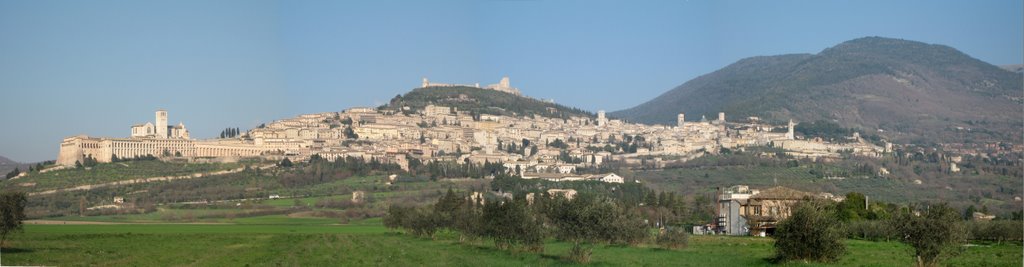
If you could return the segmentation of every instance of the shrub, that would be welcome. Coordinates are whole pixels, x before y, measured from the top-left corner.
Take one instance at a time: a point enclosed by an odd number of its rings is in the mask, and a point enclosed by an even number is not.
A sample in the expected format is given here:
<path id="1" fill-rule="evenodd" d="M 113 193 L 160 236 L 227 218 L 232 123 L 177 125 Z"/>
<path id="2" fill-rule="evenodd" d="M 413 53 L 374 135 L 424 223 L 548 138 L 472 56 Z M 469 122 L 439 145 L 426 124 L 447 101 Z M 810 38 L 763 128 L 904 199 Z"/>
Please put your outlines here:
<path id="1" fill-rule="evenodd" d="M 888 241 L 897 238 L 896 233 L 891 224 L 884 221 L 853 221 L 846 224 L 846 232 L 848 238 L 875 241 Z"/>
<path id="2" fill-rule="evenodd" d="M 664 230 L 665 231 L 660 232 L 656 239 L 656 243 L 664 248 L 670 249 L 685 248 L 688 246 L 688 240 L 689 236 L 683 228 L 679 227 L 672 227 Z"/>
<path id="3" fill-rule="evenodd" d="M 981 221 L 971 222 L 966 225 L 969 232 L 969 238 L 972 240 L 995 241 L 1000 243 L 1004 241 L 1019 241 L 1024 240 L 1024 225 L 1021 221 L 1009 220 L 1002 220 L 998 221 Z"/>
<path id="4" fill-rule="evenodd" d="M 433 237 L 434 233 L 440 228 L 440 217 L 429 209 L 421 207 L 413 209 L 406 221 L 407 223 L 406 228 L 412 231 L 414 235 L 422 237 Z"/>
<path id="5" fill-rule="evenodd" d="M 382 223 L 387 227 L 393 229 L 401 228 L 409 231 L 416 236 L 427 237 L 432 237 L 439 227 L 439 218 L 427 207 L 407 207 L 392 204 L 388 209 L 387 212 L 382 219 Z M 348 218 L 355 214 L 345 214 Z"/>
<path id="6" fill-rule="evenodd" d="M 774 236 L 775 240 L 776 261 L 804 260 L 826 262 L 831 262 L 836 260 L 846 252 L 845 246 L 842 242 L 844 235 L 839 223 L 832 212 L 829 212 L 826 204 L 819 202 L 807 202 L 798 206 L 789 218 L 779 222 Z"/>
<path id="7" fill-rule="evenodd" d="M 387 211 L 385 215 L 382 219 L 382 224 L 386 227 L 392 229 L 397 229 L 407 225 L 406 221 L 407 221 L 410 213 L 412 213 L 413 208 L 393 204 L 389 206 Z"/>

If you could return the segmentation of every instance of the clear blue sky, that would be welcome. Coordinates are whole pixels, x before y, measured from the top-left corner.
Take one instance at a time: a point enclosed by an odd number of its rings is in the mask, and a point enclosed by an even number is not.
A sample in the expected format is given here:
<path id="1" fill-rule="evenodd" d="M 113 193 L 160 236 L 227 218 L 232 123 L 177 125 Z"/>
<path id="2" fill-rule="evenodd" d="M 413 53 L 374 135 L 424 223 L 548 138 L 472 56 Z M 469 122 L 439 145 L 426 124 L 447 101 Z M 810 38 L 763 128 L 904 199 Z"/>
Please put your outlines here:
<path id="1" fill-rule="evenodd" d="M 375 106 L 417 86 L 424 75 L 437 82 L 493 83 L 506 74 L 525 94 L 591 110 L 617 110 L 635 106 L 693 78 L 749 56 L 816 52 L 838 43 L 863 36 L 885 36 L 948 45 L 994 65 L 1022 63 L 1022 1 L 502 1 L 118 1 L 30 1 L 0 0 L 0 154 L 21 162 L 55 159 L 61 138 L 78 134 L 117 137 L 128 136 L 130 125 L 152 121 L 155 109 L 168 109 L 171 123 L 184 122 L 196 138 L 213 138 L 225 127 L 249 128 L 263 122 L 309 113 L 341 110 L 355 106 Z"/>

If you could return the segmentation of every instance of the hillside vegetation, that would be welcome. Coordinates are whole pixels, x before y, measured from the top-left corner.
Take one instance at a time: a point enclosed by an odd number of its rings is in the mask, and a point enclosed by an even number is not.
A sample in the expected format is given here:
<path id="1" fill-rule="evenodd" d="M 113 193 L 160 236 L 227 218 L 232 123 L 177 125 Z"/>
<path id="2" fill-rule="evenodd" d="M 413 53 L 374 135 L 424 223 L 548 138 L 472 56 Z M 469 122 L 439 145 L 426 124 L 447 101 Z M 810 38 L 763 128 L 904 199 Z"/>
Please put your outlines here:
<path id="1" fill-rule="evenodd" d="M 576 108 L 569 107 L 554 103 L 492 90 L 469 87 L 428 87 L 415 89 L 403 95 L 397 96 L 382 108 L 407 112 L 419 111 L 429 105 L 436 105 L 456 108 L 460 111 L 467 111 L 477 115 L 484 114 L 515 116 L 540 116 L 556 118 L 567 118 L 575 116 L 584 117 L 594 117 L 592 113 Z"/>
<path id="2" fill-rule="evenodd" d="M 158 177 L 169 177 L 228 170 L 244 166 L 238 163 L 199 163 L 167 162 L 155 160 L 139 160 L 113 163 L 101 164 L 92 167 L 74 168 L 44 172 L 33 172 L 23 177 L 0 182 L 0 189 L 6 189 L 15 188 L 29 192 L 36 192 L 54 189 L 70 188 L 76 186 L 96 184 L 136 179 Z M 257 163 L 247 162 L 253 164 Z"/>
<path id="3" fill-rule="evenodd" d="M 725 112 L 732 118 L 757 116 L 770 121 L 781 122 L 792 118 L 800 123 L 820 120 L 837 122 L 841 125 L 873 132 L 881 128 L 881 134 L 895 141 L 965 142 L 1016 141 L 1021 139 L 1022 95 L 1024 86 L 1021 75 L 978 60 L 949 47 L 904 40 L 876 37 L 866 37 L 845 42 L 815 54 L 798 54 L 747 58 L 714 72 L 695 78 L 645 103 L 629 109 L 613 112 L 612 116 L 644 123 L 673 124 L 678 113 L 685 113 L 691 118 Z"/>

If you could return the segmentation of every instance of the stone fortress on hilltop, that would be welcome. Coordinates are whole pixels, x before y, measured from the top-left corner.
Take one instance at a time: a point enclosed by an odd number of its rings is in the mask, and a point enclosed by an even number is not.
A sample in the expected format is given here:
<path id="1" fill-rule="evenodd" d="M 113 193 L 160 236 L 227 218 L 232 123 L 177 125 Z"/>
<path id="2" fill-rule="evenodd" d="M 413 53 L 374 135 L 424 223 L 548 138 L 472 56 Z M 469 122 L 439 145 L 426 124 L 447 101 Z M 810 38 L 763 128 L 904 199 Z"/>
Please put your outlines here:
<path id="1" fill-rule="evenodd" d="M 539 116 L 511 116 L 473 113 L 452 107 L 429 105 L 419 110 L 357 107 L 338 112 L 307 114 L 263 124 L 236 137 L 199 140 L 193 139 L 183 123 L 167 126 L 167 111 L 157 110 L 155 123 L 134 125 L 128 138 L 93 137 L 82 135 L 67 137 L 61 143 L 57 163 L 64 166 L 74 166 L 88 158 L 101 162 L 147 156 L 190 161 L 234 161 L 245 158 L 305 160 L 316 154 L 325 159 L 352 158 L 396 164 L 407 169 L 410 158 L 424 162 L 438 161 L 479 164 L 500 162 L 509 170 L 517 170 L 519 176 L 528 179 L 621 181 L 610 175 L 587 175 L 577 173 L 576 169 L 593 169 L 611 161 L 633 166 L 640 165 L 658 168 L 726 150 L 743 150 L 747 147 L 770 146 L 785 149 L 786 153 L 798 158 L 827 159 L 839 158 L 845 153 L 876 158 L 892 149 L 887 145 L 879 146 L 863 140 L 856 134 L 843 143 L 798 139 L 794 132 L 795 123 L 779 126 L 764 123 L 755 118 L 727 123 L 725 113 L 719 113 L 716 120 L 687 121 L 684 114 L 678 114 L 676 125 L 643 125 L 606 117 L 605 111 L 598 111 L 596 117 L 559 118 Z M 478 88 L 518 95 L 519 91 L 511 86 L 506 76 L 497 84 Z M 468 86 L 432 83 L 424 79 L 422 87 Z"/>
<path id="2" fill-rule="evenodd" d="M 518 96 L 522 96 L 521 92 L 517 88 L 511 87 L 510 80 L 508 76 L 504 76 L 497 84 L 493 84 L 481 87 L 479 83 L 471 84 L 456 84 L 434 83 L 430 82 L 426 77 L 422 78 L 421 88 L 434 87 L 470 87 L 484 89 L 488 89 L 507 93 L 512 94 Z"/>

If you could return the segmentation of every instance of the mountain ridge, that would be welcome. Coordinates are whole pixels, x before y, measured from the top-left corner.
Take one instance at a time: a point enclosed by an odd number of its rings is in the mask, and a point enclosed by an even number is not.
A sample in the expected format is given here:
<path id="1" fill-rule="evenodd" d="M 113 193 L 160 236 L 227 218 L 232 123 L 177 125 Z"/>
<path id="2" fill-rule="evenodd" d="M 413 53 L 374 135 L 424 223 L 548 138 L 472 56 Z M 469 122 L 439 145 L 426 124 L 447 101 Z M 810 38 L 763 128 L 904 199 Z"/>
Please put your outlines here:
<path id="1" fill-rule="evenodd" d="M 724 111 L 732 118 L 754 116 L 777 122 L 793 119 L 800 121 L 828 120 L 867 131 L 878 131 L 892 139 L 908 142 L 1019 141 L 1022 112 L 1022 76 L 971 57 L 948 46 L 882 37 L 865 37 L 844 42 L 815 54 L 793 54 L 745 58 L 718 70 L 695 78 L 635 107 L 610 113 L 614 117 L 650 124 L 674 124 L 677 113 L 686 113 L 689 119 Z"/>

